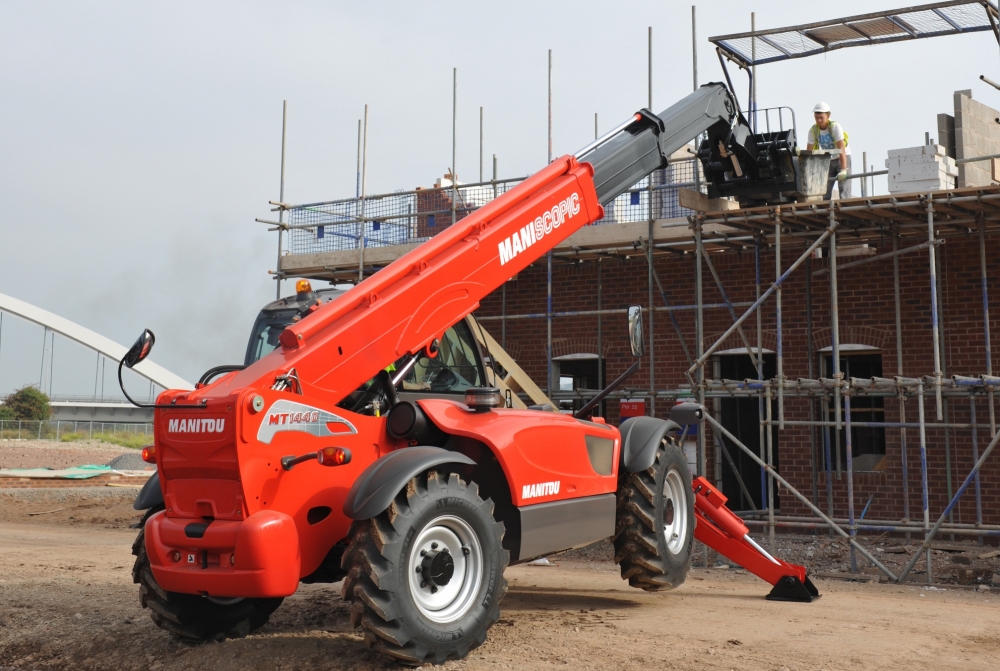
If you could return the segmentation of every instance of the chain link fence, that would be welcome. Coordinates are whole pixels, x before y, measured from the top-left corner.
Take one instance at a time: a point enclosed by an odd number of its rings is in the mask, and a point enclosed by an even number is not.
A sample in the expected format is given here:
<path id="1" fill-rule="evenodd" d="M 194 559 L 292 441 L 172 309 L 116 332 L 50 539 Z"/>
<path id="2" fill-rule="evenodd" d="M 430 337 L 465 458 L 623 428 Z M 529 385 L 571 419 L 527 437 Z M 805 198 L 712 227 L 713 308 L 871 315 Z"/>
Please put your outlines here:
<path id="1" fill-rule="evenodd" d="M 307 254 L 347 250 L 423 242 L 519 184 L 524 177 L 462 185 L 437 187 L 303 205 L 289 209 L 289 231 L 286 251 L 291 254 Z M 652 219 L 670 219 L 688 216 L 692 211 L 679 206 L 678 195 L 681 188 L 696 189 L 697 161 L 693 158 L 671 162 L 666 168 L 656 171 L 605 206 L 605 217 L 591 225 L 645 221 Z"/>
<path id="2" fill-rule="evenodd" d="M 60 440 L 64 441 L 88 439 L 95 439 L 127 446 L 146 440 L 151 444 L 153 436 L 153 423 L 120 423 L 92 421 L 58 420 L 0 420 L 0 440 Z"/>

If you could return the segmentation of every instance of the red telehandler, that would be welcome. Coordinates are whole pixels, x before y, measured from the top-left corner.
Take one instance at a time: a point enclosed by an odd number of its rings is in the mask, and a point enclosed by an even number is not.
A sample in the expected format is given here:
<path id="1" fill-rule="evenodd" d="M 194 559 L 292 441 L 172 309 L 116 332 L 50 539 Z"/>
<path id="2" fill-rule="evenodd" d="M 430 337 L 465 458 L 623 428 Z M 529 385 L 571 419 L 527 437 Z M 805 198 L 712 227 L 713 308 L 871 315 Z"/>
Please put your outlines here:
<path id="1" fill-rule="evenodd" d="M 146 512 L 136 543 L 133 576 L 155 623 L 185 641 L 243 636 L 259 627 L 300 582 L 343 582 L 342 593 L 369 646 L 409 665 L 458 659 L 484 642 L 506 591 L 505 566 L 612 537 L 623 580 L 645 590 L 672 589 L 686 580 L 695 537 L 776 585 L 772 597 L 809 601 L 817 594 L 801 568 L 775 560 L 754 543 L 719 491 L 701 477 L 693 483 L 675 436 L 700 419 L 699 405 L 677 405 L 670 421 L 638 416 L 617 428 L 590 414 L 593 402 L 574 415 L 509 408 L 489 381 L 467 319 L 482 299 L 583 226 L 602 218 L 605 204 L 666 162 L 670 154 L 704 133 L 699 158 L 712 178 L 778 196 L 794 187 L 793 134 L 754 135 L 726 86 L 710 83 L 657 116 L 645 109 L 574 156 L 564 156 L 353 288 L 324 302 L 304 291 L 283 310 L 262 314 L 244 365 L 211 369 L 193 391 L 165 390 L 154 404 L 155 443 L 143 453 L 158 469 L 134 504 Z M 118 372 L 146 358 L 155 339 L 147 329 L 123 359 Z M 640 309 L 629 310 L 629 335 L 635 356 L 643 353 Z"/>

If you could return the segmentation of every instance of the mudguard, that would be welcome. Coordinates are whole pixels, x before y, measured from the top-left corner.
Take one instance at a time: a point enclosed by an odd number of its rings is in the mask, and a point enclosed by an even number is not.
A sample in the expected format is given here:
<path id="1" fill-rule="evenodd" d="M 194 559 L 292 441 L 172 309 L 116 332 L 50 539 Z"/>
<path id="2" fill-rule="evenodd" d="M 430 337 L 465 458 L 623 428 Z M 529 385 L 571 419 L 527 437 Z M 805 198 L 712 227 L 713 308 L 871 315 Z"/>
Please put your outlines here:
<path id="1" fill-rule="evenodd" d="M 462 454 L 435 447 L 417 446 L 396 450 L 377 460 L 365 469 L 355 481 L 348 493 L 343 506 L 343 512 L 349 519 L 362 520 L 369 519 L 379 514 L 387 508 L 395 497 L 414 476 L 435 466 L 446 464 L 455 464 L 476 465 L 475 461 Z"/>
<path id="2" fill-rule="evenodd" d="M 672 430 L 680 430 L 680 426 L 676 422 L 669 420 L 662 420 L 651 417 L 633 417 L 622 423 L 619 429 L 623 437 L 622 457 L 622 468 L 627 472 L 637 472 L 645 470 L 652 466 L 655 460 L 657 450 L 665 435 Z"/>
<path id="3" fill-rule="evenodd" d="M 163 504 L 163 495 L 160 483 L 159 472 L 157 471 L 152 475 L 142 487 L 133 504 L 134 510 L 146 510 L 156 505 Z"/>

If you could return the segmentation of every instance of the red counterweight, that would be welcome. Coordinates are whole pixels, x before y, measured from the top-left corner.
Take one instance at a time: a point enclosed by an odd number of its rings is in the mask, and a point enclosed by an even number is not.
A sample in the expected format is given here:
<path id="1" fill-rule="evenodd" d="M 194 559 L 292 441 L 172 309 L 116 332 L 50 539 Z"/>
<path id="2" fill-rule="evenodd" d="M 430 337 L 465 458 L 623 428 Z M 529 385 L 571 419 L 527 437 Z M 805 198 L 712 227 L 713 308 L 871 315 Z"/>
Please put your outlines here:
<path id="1" fill-rule="evenodd" d="M 774 586 L 767 598 L 771 600 L 810 602 L 819 597 L 818 591 L 808 578 L 805 567 L 789 563 L 773 557 L 751 539 L 748 529 L 741 519 L 726 506 L 727 498 L 704 477 L 697 477 L 692 482 L 695 498 L 695 513 L 696 519 L 695 538 Z"/>

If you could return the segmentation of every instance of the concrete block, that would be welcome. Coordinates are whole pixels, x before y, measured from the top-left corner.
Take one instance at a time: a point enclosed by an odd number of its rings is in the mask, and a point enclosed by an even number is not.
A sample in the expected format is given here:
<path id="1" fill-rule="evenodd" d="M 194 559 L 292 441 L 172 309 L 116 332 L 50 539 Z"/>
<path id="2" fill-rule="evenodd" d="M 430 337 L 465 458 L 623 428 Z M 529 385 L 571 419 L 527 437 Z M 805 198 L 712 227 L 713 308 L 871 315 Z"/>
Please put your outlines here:
<path id="1" fill-rule="evenodd" d="M 917 147 L 913 147 L 887 150 L 889 159 L 918 156 L 923 156 L 923 149 L 922 145 Z"/>
<path id="2" fill-rule="evenodd" d="M 983 135 L 977 133 L 974 137 L 974 143 L 973 145 L 976 151 L 981 155 L 988 155 L 990 148 L 989 143 Z"/>
<path id="3" fill-rule="evenodd" d="M 890 159 L 896 158 L 913 157 L 932 157 L 936 156 L 945 157 L 947 154 L 945 147 L 939 144 L 932 144 L 906 148 L 890 149 L 887 154 Z"/>
<path id="4" fill-rule="evenodd" d="M 886 159 L 884 163 L 885 167 L 891 171 L 904 172 L 911 169 L 918 170 L 944 170 L 946 171 L 955 169 L 955 159 L 945 156 L 921 156 L 906 156 Z"/>
<path id="5" fill-rule="evenodd" d="M 969 110 L 970 114 L 978 120 L 982 119 L 984 115 L 985 111 L 983 107 L 982 103 L 976 100 L 969 100 Z"/>
<path id="6" fill-rule="evenodd" d="M 968 157 L 968 152 L 971 148 L 972 138 L 973 133 L 964 128 L 956 127 L 956 158 L 960 159 Z"/>
<path id="7" fill-rule="evenodd" d="M 959 111 L 969 111 L 969 104 L 972 100 L 972 93 L 971 89 L 967 89 L 954 92 L 954 108 L 957 116 Z"/>
<path id="8" fill-rule="evenodd" d="M 888 164 L 900 166 L 913 165 L 944 165 L 942 166 L 954 165 L 955 159 L 946 156 L 925 155 L 905 156 L 887 159 Z"/>
<path id="9" fill-rule="evenodd" d="M 977 116 L 987 122 L 994 121 L 1000 112 L 986 104 L 976 101 L 979 106 Z"/>
<path id="10" fill-rule="evenodd" d="M 930 162 L 925 164 L 915 165 L 887 166 L 889 173 L 889 178 L 899 181 L 933 179 L 956 175 L 958 170 L 954 167 L 948 167 L 936 162 Z"/>
<path id="11" fill-rule="evenodd" d="M 937 115 L 937 121 L 938 135 L 940 136 L 949 132 L 953 132 L 955 127 L 955 117 L 946 113 L 941 113 Z"/>
<path id="12" fill-rule="evenodd" d="M 988 136 L 989 132 L 989 127 L 987 123 L 986 119 L 977 116 L 974 120 L 973 129 L 977 135 Z"/>
<path id="13" fill-rule="evenodd" d="M 954 182 L 950 179 L 946 180 L 930 180 L 912 181 L 895 183 L 891 181 L 889 183 L 889 193 L 895 193 L 924 192 L 933 191 L 948 190 L 954 188 Z"/>

